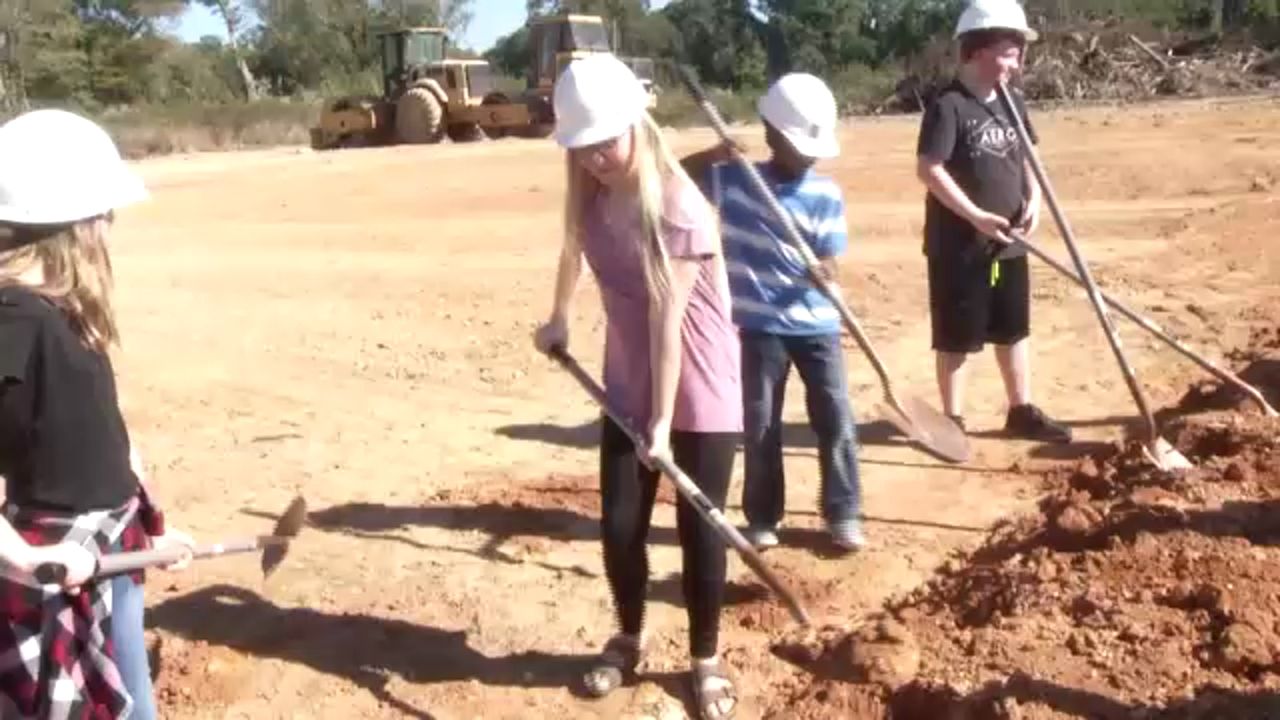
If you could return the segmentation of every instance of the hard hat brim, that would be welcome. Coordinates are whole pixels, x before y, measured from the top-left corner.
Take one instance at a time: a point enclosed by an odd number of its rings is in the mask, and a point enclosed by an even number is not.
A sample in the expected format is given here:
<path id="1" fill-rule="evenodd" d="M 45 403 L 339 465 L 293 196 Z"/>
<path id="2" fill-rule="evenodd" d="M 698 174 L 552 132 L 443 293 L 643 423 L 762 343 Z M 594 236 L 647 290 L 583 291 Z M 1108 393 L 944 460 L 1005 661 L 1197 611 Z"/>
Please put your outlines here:
<path id="1" fill-rule="evenodd" d="M 807 157 L 819 159 L 830 159 L 838 156 L 840 152 L 839 144 L 834 129 L 825 130 L 816 137 L 809 136 L 792 131 L 778 129 L 779 133 L 783 135 L 798 153 Z"/>
<path id="2" fill-rule="evenodd" d="M 607 123 L 598 123 L 584 127 L 558 128 L 553 135 L 557 143 L 566 150 L 570 150 L 589 146 L 621 136 L 639 121 L 644 111 L 621 117 Z"/>
<path id="3" fill-rule="evenodd" d="M 141 178 L 132 172 L 124 172 L 110 182 L 106 191 L 91 202 L 62 202 L 47 207 L 25 207 L 0 205 L 0 222 L 24 225 L 64 225 L 82 221 L 149 200 L 151 196 Z"/>
<path id="4" fill-rule="evenodd" d="M 1028 28 L 1021 28 L 998 26 L 989 26 L 987 27 L 977 27 L 955 32 L 953 38 L 958 39 L 967 34 L 983 31 L 999 30 L 1021 35 L 1027 43 L 1032 43 L 1038 41 L 1040 36 L 1036 30 Z"/>

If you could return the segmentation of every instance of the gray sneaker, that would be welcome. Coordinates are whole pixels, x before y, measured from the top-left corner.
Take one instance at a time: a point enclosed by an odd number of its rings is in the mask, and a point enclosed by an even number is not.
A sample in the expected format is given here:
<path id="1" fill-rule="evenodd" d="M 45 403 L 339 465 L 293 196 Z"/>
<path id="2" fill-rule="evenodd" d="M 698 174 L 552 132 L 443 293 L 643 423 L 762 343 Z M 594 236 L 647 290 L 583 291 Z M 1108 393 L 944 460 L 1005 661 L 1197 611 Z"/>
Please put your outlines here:
<path id="1" fill-rule="evenodd" d="M 763 550 L 776 547 L 779 545 L 776 526 L 757 526 L 755 527 L 748 527 L 743 533 L 744 538 L 757 550 Z"/>
<path id="2" fill-rule="evenodd" d="M 839 546 L 847 550 L 859 550 L 865 547 L 867 543 L 861 529 L 860 521 L 854 518 L 827 523 L 828 528 L 834 542 Z"/>

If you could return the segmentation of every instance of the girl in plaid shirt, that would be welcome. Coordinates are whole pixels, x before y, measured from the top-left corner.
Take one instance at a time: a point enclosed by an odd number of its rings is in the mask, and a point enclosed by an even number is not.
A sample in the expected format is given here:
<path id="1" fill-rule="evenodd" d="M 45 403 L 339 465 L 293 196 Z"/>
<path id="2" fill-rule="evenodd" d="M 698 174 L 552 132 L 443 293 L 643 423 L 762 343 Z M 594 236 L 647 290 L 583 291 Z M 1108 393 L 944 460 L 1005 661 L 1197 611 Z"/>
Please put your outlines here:
<path id="1" fill-rule="evenodd" d="M 141 470 L 119 407 L 108 348 L 119 340 L 111 301 L 112 274 L 107 242 L 115 210 L 147 198 L 147 190 L 123 162 L 112 140 L 96 124 L 68 112 L 46 110 L 27 113 L 0 127 L 0 473 L 6 484 L 0 523 L 0 667 L 0 718 L 124 718 L 150 720 L 156 717 L 143 634 L 142 574 L 94 580 L 98 555 L 177 543 L 190 547 L 192 539 L 165 526 L 140 482 Z M 65 571 L 61 586 L 44 586 L 33 577 L 35 568 L 49 563 Z"/>

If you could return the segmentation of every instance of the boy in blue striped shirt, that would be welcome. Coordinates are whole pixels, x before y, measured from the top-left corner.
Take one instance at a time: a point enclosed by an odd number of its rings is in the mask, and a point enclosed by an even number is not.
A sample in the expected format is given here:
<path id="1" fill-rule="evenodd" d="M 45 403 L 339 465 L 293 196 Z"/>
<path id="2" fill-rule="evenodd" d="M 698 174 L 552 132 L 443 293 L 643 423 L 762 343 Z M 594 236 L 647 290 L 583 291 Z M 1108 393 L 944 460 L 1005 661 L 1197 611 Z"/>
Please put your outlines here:
<path id="1" fill-rule="evenodd" d="M 745 478 L 743 504 L 748 521 L 746 537 L 759 549 L 778 545 L 777 528 L 784 515 L 785 491 L 782 450 L 782 413 L 786 381 L 793 363 L 805 386 L 808 417 L 819 442 L 822 515 L 835 542 L 846 549 L 858 549 L 865 544 L 860 525 L 860 487 L 856 455 L 857 439 L 841 344 L 841 319 L 835 306 L 809 281 L 803 257 L 787 243 L 782 225 L 751 186 L 744 170 L 728 161 L 728 148 L 721 146 L 685 158 L 685 167 L 718 209 L 732 295 L 734 320 L 741 332 L 744 409 Z M 811 170 L 817 159 L 835 157 L 839 150 L 835 135 L 837 115 L 835 99 L 820 78 L 795 72 L 777 80 L 758 104 L 772 157 L 756 166 L 821 262 L 820 272 L 828 281 L 836 277 L 836 259 L 847 249 L 848 237 L 842 192 L 834 181 Z"/>

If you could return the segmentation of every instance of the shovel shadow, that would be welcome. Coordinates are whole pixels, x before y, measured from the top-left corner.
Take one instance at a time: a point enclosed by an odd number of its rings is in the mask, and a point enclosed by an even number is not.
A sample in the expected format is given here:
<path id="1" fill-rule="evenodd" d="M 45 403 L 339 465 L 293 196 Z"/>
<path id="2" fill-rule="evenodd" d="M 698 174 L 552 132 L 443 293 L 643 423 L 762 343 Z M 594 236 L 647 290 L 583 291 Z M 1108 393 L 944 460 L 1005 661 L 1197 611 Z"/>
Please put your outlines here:
<path id="1" fill-rule="evenodd" d="M 601 420 L 596 419 L 577 425 L 558 425 L 550 423 L 515 424 L 500 427 L 495 431 L 497 435 L 510 439 L 544 444 L 575 449 L 592 449 L 598 447 L 601 433 Z M 895 446 L 907 444 L 908 440 L 890 422 L 883 420 L 869 420 L 858 424 L 857 429 L 859 444 L 870 445 Z M 790 422 L 783 425 L 783 443 L 785 447 L 812 449 L 818 446 L 817 437 L 807 423 Z"/>
<path id="2" fill-rule="evenodd" d="M 385 534 L 417 527 L 430 527 L 463 533 L 478 532 L 489 537 L 479 554 L 488 557 L 497 553 L 506 541 L 519 537 L 541 537 L 560 542 L 583 541 L 598 541 L 600 537 L 598 518 L 571 509 L 520 505 L 505 505 L 491 502 L 478 505 L 406 506 L 390 506 L 378 503 L 355 502 L 329 507 L 309 513 L 310 523 L 317 529 L 368 537 L 382 532 L 384 539 L 393 539 L 413 545 L 418 543 L 402 536 Z M 651 527 L 648 542 L 670 545 L 678 544 L 675 528 Z"/>
<path id="3" fill-rule="evenodd" d="M 519 424 L 509 425 L 498 428 L 495 432 L 500 436 L 514 440 L 538 442 L 545 444 L 576 449 L 590 449 L 598 447 L 602 431 L 601 422 L 598 418 L 575 426 L 562 426 L 549 423 Z"/>
<path id="4" fill-rule="evenodd" d="M 148 625 L 185 639 L 226 647 L 257 658 L 270 658 L 305 666 L 323 674 L 347 679 L 407 717 L 430 719 L 435 716 L 392 695 L 387 688 L 391 674 L 414 684 L 476 681 L 487 686 L 519 688 L 567 688 L 579 697 L 585 695 L 575 682 L 590 659 L 586 656 L 559 655 L 533 651 L 498 657 L 483 655 L 468 644 L 466 631 L 442 629 L 363 614 L 329 614 L 307 608 L 281 608 L 247 589 L 221 584 L 165 601 L 147 612 Z M 162 666 L 166 655 L 161 642 L 157 658 Z"/>

